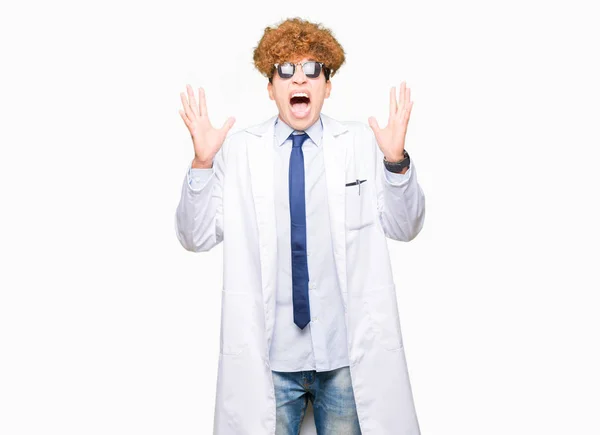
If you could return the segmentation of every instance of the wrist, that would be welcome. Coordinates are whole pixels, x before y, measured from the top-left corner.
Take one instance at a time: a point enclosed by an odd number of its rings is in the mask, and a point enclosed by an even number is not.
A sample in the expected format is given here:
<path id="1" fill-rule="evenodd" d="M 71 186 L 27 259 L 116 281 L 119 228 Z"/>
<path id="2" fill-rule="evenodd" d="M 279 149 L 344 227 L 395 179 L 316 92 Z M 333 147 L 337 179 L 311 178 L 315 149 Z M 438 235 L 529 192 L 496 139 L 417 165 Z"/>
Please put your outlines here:
<path id="1" fill-rule="evenodd" d="M 408 171 L 410 164 L 410 157 L 406 151 L 407 150 L 403 150 L 403 158 L 399 160 L 389 160 L 387 156 L 384 155 L 383 163 L 386 169 L 391 172 L 397 173 L 404 174 Z"/>
<path id="2" fill-rule="evenodd" d="M 384 155 L 384 159 L 388 162 L 394 163 L 398 163 L 405 159 L 407 154 L 406 153 L 404 150 L 403 151 L 401 154 L 397 155 Z"/>
<path id="3" fill-rule="evenodd" d="M 195 169 L 207 169 L 212 167 L 213 163 L 212 159 L 208 160 L 203 160 L 196 158 L 194 158 L 192 162 L 191 167 Z"/>

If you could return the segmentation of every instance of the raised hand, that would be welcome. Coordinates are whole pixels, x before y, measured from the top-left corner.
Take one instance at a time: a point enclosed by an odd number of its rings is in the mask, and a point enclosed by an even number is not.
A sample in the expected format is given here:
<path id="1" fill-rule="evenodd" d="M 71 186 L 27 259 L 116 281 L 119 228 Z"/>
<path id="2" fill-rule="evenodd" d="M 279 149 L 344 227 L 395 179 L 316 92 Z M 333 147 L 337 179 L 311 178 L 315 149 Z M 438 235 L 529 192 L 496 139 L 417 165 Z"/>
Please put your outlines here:
<path id="1" fill-rule="evenodd" d="M 410 88 L 406 88 L 406 83 L 403 81 L 400 86 L 400 92 L 399 103 L 396 99 L 396 88 L 392 87 L 390 93 L 390 106 L 388 122 L 387 126 L 382 130 L 374 117 L 369 117 L 368 121 L 370 126 L 374 132 L 378 144 L 387 161 L 399 161 L 403 159 L 403 154 L 405 143 L 405 138 L 411 111 L 413 104 L 410 100 Z"/>
<path id="2" fill-rule="evenodd" d="M 228 132 L 235 122 L 235 117 L 229 117 L 220 129 L 215 129 L 211 124 L 208 115 L 204 90 L 202 87 L 198 89 L 199 104 L 197 104 L 191 87 L 188 83 L 186 86 L 189 101 L 184 92 L 180 93 L 181 98 L 184 110 L 178 110 L 190 133 L 193 143 L 195 156 L 192 165 L 195 168 L 210 168 L 214 157 L 223 144 Z"/>

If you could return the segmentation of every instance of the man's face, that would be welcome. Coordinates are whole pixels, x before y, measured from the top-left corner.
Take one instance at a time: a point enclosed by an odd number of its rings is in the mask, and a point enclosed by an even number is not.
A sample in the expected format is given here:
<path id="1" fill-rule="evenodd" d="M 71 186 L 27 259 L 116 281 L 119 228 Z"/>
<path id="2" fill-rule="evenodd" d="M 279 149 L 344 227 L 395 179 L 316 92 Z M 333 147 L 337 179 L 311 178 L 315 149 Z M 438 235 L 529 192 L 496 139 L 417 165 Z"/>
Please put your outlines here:
<path id="1" fill-rule="evenodd" d="M 296 65 L 294 76 L 288 79 L 283 79 L 279 76 L 277 71 L 275 71 L 272 82 L 268 84 L 268 90 L 270 99 L 275 101 L 279 111 L 279 116 L 283 121 L 296 130 L 305 130 L 317 121 L 319 118 L 324 99 L 329 97 L 331 90 L 331 81 L 326 82 L 323 69 L 318 77 L 313 79 L 306 77 L 303 70 L 300 65 Z M 305 58 L 290 59 L 289 62 L 300 63 L 315 59 Z M 292 98 L 294 93 L 302 92 L 308 95 L 308 98 L 300 97 Z"/>

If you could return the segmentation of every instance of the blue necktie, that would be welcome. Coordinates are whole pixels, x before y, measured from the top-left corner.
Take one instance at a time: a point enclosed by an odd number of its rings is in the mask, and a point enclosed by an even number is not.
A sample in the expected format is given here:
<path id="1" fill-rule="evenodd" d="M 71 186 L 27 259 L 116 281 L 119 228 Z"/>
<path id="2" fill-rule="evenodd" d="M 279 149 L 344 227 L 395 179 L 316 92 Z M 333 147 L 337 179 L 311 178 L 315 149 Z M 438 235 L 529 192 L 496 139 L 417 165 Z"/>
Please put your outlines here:
<path id="1" fill-rule="evenodd" d="M 290 136 L 293 142 L 289 165 L 289 197 L 291 225 L 291 249 L 292 271 L 292 292 L 294 319 L 294 323 L 302 329 L 310 322 L 310 313 L 308 287 L 309 280 L 306 247 L 307 243 L 306 230 L 305 194 L 304 160 L 302 144 L 309 136 L 305 133 L 297 135 L 292 134 Z"/>

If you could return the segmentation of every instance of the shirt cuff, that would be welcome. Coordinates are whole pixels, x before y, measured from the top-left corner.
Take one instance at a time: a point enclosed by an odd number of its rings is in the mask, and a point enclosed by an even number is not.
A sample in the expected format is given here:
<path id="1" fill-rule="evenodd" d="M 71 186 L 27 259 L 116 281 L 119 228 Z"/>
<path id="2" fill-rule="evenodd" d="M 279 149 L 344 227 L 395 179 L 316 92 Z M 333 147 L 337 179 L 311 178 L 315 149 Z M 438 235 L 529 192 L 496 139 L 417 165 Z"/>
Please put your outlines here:
<path id="1" fill-rule="evenodd" d="M 404 174 L 399 173 L 395 173 L 388 170 L 383 163 L 384 167 L 384 172 L 386 181 L 390 184 L 396 186 L 401 186 L 405 185 L 408 181 L 410 177 L 411 173 L 411 165 L 408 169 Z"/>
<path id="2" fill-rule="evenodd" d="M 214 172 L 214 168 L 192 168 L 190 163 L 188 170 L 187 178 L 189 187 L 194 191 L 199 191 L 203 189 L 206 185 L 210 179 Z"/>

